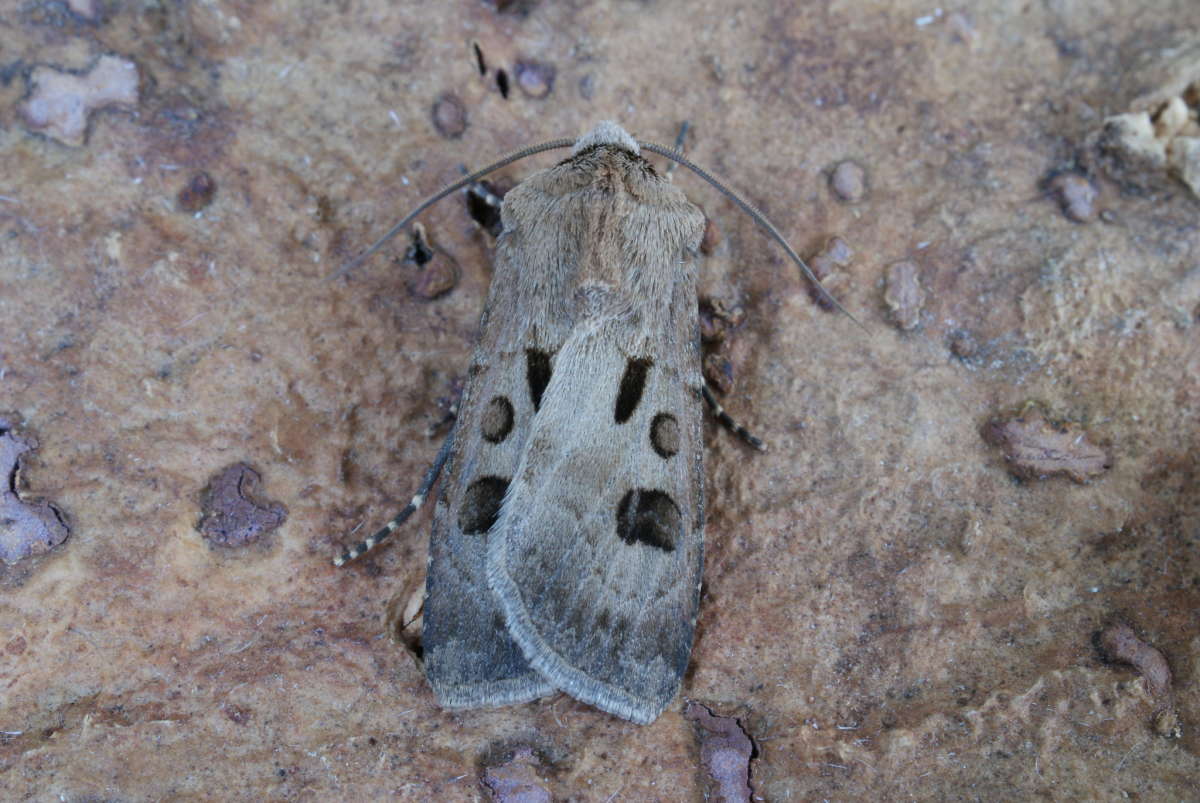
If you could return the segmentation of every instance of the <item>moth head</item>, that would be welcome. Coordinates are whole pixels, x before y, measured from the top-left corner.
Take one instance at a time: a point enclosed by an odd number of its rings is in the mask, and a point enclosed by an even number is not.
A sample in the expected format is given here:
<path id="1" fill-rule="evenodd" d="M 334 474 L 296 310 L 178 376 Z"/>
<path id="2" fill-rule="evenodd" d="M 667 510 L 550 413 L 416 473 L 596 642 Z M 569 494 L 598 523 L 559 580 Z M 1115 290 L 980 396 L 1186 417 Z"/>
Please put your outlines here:
<path id="1" fill-rule="evenodd" d="M 612 121 L 602 121 L 593 128 L 575 141 L 572 151 L 572 157 L 592 147 L 603 145 L 619 147 L 635 155 L 640 155 L 640 151 L 637 141 L 619 125 Z"/>

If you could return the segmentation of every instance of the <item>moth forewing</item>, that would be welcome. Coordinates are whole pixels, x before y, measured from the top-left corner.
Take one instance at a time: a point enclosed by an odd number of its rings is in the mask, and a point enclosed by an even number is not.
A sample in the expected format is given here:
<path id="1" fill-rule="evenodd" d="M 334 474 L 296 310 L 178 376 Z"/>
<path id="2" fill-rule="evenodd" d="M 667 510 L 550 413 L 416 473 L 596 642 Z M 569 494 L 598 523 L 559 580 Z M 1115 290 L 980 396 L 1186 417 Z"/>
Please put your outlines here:
<path id="1" fill-rule="evenodd" d="M 624 132 L 599 129 L 580 141 L 571 159 L 528 178 L 505 196 L 493 278 L 434 526 L 425 623 L 426 667 L 432 685 L 446 704 L 501 704 L 541 691 L 535 680 L 638 723 L 651 721 L 676 693 L 690 652 L 702 555 L 703 472 L 698 472 L 700 411 L 695 275 L 690 260 L 702 234 L 703 216 L 674 186 L 657 176 Z M 479 581 L 484 551 L 487 583 Z"/>
<path id="2" fill-rule="evenodd" d="M 673 187 L 649 172 L 633 171 L 598 198 L 591 186 L 588 200 L 603 231 L 587 231 L 575 294 L 589 297 L 555 356 L 554 369 L 501 515 L 489 536 L 488 580 L 506 615 L 508 628 L 535 670 L 572 696 L 635 722 L 651 722 L 675 695 L 690 655 L 703 551 L 703 472 L 699 469 L 701 410 L 695 274 L 689 257 L 703 231 L 703 215 Z M 626 156 L 608 152 L 594 169 L 601 178 Z M 573 203 L 565 201 L 561 212 L 574 215 Z"/>

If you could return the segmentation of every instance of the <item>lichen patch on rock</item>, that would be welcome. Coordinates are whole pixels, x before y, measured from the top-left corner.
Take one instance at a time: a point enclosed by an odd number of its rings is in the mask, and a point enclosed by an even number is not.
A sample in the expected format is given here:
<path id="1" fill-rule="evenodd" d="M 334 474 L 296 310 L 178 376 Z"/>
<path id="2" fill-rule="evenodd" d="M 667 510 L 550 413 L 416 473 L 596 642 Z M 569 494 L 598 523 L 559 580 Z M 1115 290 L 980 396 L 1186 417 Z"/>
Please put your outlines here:
<path id="1" fill-rule="evenodd" d="M 287 517 L 286 509 L 281 503 L 260 501 L 257 496 L 261 475 L 245 463 L 236 463 L 224 469 L 211 479 L 203 494 L 202 513 L 197 528 L 203 537 L 216 544 L 234 547 L 243 546 L 257 541 L 262 535 L 277 528 Z"/>
<path id="2" fill-rule="evenodd" d="M 17 435 L 4 420 L 0 418 L 0 477 L 5 478 L 0 488 L 0 560 L 9 565 L 34 555 L 46 553 L 66 540 L 70 532 L 59 509 L 51 503 L 43 500 L 23 500 L 18 489 L 18 479 L 23 455 L 37 448 L 37 440 Z"/>
<path id="3" fill-rule="evenodd" d="M 21 112 L 28 128 L 45 134 L 67 145 L 80 146 L 85 142 L 89 116 L 91 112 L 111 106 L 137 107 L 139 76 L 137 66 L 131 61 L 107 55 L 101 57 L 87 73 L 79 75 L 47 66 L 39 66 L 33 70 L 30 80 L 32 88 L 29 98 L 21 105 Z"/>
<path id="4" fill-rule="evenodd" d="M 1087 433 L 1071 425 L 1050 423 L 1036 405 L 1031 404 L 1015 417 L 993 419 L 984 429 L 985 440 L 1003 450 L 1010 469 L 1016 475 L 1025 479 L 1040 479 L 1063 474 L 1078 483 L 1084 483 L 1106 471 L 1111 465 L 1111 460 L 1106 451 L 1090 442 Z"/>

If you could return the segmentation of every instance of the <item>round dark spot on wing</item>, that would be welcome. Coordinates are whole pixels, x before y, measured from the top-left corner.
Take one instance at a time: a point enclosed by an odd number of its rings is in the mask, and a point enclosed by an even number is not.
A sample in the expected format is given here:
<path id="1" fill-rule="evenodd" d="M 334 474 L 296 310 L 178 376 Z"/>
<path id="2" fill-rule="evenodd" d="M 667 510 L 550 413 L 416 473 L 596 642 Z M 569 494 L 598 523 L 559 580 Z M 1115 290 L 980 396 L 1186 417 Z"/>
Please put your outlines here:
<path id="1" fill-rule="evenodd" d="M 514 420 L 514 408 L 509 399 L 503 396 L 495 396 L 488 403 L 483 412 L 481 423 L 482 436 L 487 441 L 494 444 L 501 443 L 511 432 Z"/>
<path id="2" fill-rule="evenodd" d="M 635 489 L 627 492 L 619 503 L 617 511 L 617 535 L 628 544 L 641 543 L 668 552 L 672 551 L 682 534 L 682 518 L 678 506 L 668 494 L 658 490 Z"/>
<path id="3" fill-rule="evenodd" d="M 650 430 L 650 439 L 652 446 L 657 454 L 664 459 L 672 457 L 679 451 L 680 441 L 679 426 L 676 418 L 668 413 L 659 413 L 652 420 Z"/>
<path id="4" fill-rule="evenodd" d="M 509 479 L 493 476 L 483 476 L 475 480 L 467 489 L 458 513 L 458 522 L 460 530 L 465 534 L 478 534 L 485 533 L 496 523 L 509 482 Z"/>

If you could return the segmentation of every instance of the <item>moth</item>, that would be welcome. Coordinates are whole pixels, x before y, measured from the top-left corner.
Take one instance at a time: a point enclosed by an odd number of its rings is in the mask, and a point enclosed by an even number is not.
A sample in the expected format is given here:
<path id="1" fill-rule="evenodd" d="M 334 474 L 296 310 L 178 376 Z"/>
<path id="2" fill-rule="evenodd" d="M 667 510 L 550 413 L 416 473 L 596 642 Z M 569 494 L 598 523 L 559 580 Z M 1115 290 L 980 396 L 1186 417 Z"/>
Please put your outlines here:
<path id="1" fill-rule="evenodd" d="M 386 528 L 336 559 L 338 566 L 376 545 L 421 506 L 441 472 L 428 558 L 422 639 L 425 674 L 440 704 L 448 709 L 499 706 L 529 701 L 558 691 L 640 725 L 652 722 L 675 697 L 689 660 L 700 597 L 704 532 L 703 407 L 706 400 L 723 423 L 756 442 L 721 410 L 701 377 L 695 256 L 705 228 L 705 215 L 643 157 L 643 149 L 675 158 L 723 190 L 719 182 L 664 147 L 638 142 L 616 123 L 602 122 L 582 137 L 528 148 L 457 182 L 423 203 L 350 266 L 360 263 L 433 202 L 506 163 L 554 147 L 573 147 L 569 158 L 526 179 L 503 197 L 494 271 L 456 422 L 414 499 Z M 802 260 L 754 209 L 731 193 L 730 198 L 760 221 L 806 272 Z"/>

